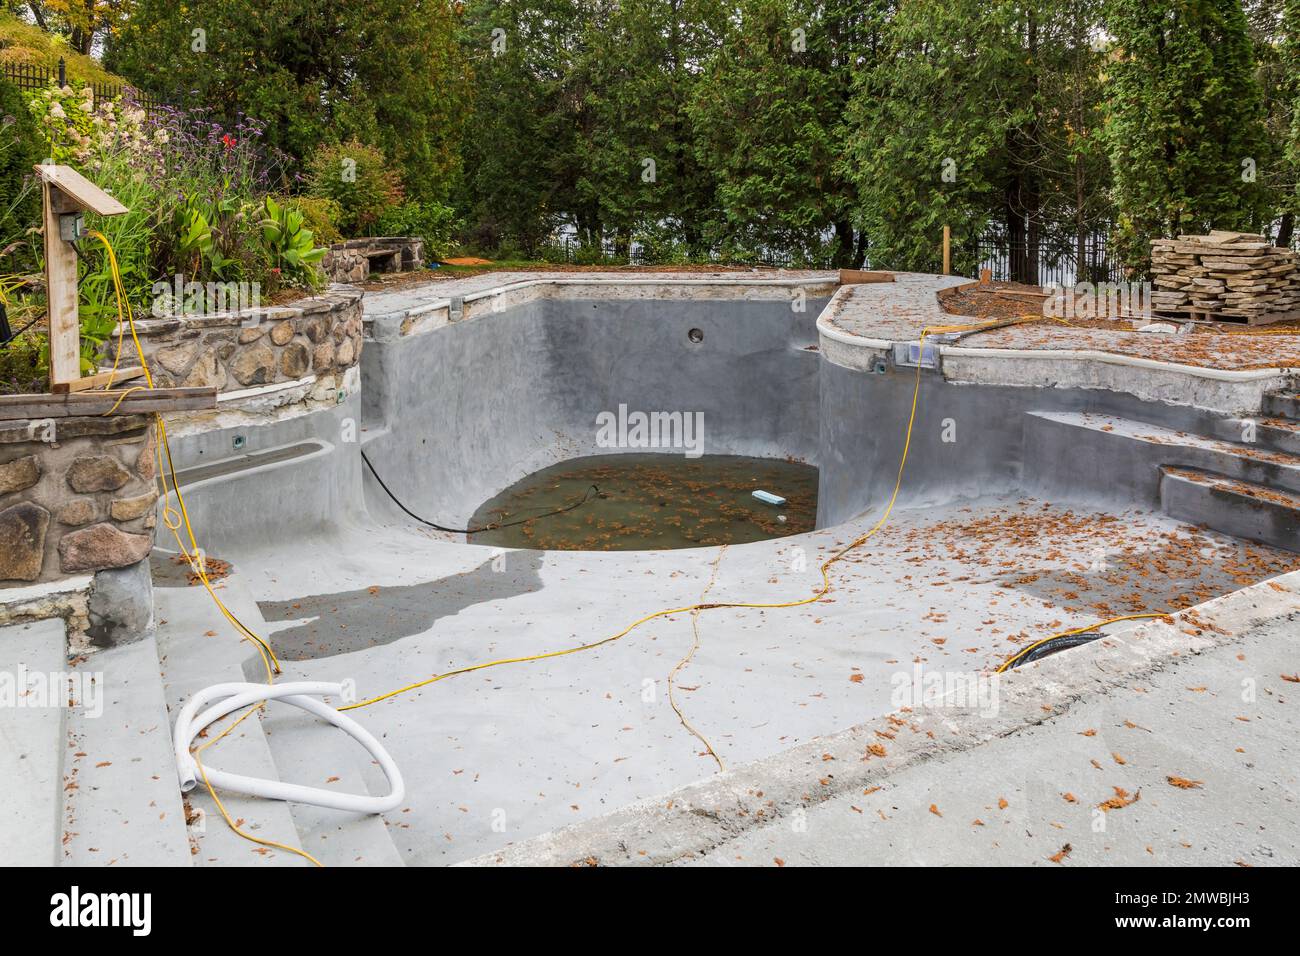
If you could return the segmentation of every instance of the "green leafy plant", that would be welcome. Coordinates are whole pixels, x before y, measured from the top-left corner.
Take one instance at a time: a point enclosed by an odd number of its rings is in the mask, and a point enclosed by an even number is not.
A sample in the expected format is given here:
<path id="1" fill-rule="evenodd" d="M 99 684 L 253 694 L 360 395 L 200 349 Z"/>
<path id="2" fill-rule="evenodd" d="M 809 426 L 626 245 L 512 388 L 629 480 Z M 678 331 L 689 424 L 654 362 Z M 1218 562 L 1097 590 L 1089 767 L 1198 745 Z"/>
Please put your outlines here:
<path id="1" fill-rule="evenodd" d="M 272 264 L 273 270 L 278 270 L 281 277 L 309 286 L 318 283 L 320 273 L 317 266 L 326 252 L 325 248 L 316 246 L 312 230 L 306 227 L 303 212 L 280 204 L 268 195 L 264 203 L 264 216 L 260 223 L 263 244 Z"/>
<path id="2" fill-rule="evenodd" d="M 415 237 L 424 240 L 425 259 L 440 258 L 448 254 L 453 246 L 453 236 L 464 226 L 451 207 L 437 202 L 406 202 L 392 209 L 379 220 L 377 231 L 382 235 Z"/>
<path id="3" fill-rule="evenodd" d="M 351 237 L 376 234 L 380 221 L 402 202 L 403 194 L 400 175 L 378 148 L 354 140 L 344 143 L 323 146 L 314 153 L 309 164 L 308 195 L 334 200 L 340 211 L 336 224 L 343 235 Z"/>

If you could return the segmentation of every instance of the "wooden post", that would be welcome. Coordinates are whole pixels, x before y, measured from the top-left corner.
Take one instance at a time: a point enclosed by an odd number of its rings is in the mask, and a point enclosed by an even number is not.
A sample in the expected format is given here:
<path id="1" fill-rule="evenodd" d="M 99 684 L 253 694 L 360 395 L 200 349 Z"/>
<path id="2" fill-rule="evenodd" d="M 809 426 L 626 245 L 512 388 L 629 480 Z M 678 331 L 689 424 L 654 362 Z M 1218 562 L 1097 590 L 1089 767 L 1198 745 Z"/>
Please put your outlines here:
<path id="1" fill-rule="evenodd" d="M 73 244 L 60 239 L 60 215 L 73 210 L 67 209 L 62 193 L 48 181 L 42 184 L 44 204 L 43 224 L 49 336 L 50 388 L 55 391 L 80 377 L 80 354 L 78 296 L 78 258 Z"/>
<path id="2" fill-rule="evenodd" d="M 34 167 L 42 183 L 44 244 L 49 328 L 50 386 L 52 392 L 64 392 L 74 389 L 81 377 L 78 299 L 78 259 L 74 240 L 80 236 L 80 215 L 87 211 L 106 216 L 119 215 L 128 212 L 126 207 L 68 166 L 40 164 Z"/>
<path id="3" fill-rule="evenodd" d="M 949 225 L 943 225 L 943 275 L 951 275 L 950 243 L 951 235 Z"/>

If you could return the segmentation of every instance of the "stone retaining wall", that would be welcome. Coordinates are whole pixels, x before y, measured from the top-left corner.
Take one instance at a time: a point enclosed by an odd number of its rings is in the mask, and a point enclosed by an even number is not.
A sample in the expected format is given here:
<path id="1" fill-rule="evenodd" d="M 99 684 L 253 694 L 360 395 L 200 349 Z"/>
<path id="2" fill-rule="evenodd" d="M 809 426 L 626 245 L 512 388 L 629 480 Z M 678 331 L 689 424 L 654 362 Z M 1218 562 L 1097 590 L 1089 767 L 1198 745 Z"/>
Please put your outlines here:
<path id="1" fill-rule="evenodd" d="M 388 273 L 416 271 L 424 268 L 423 240 L 411 237 L 374 237 L 350 240 L 332 245 L 322 261 L 322 267 L 331 281 L 339 283 L 363 283 L 372 272 Z"/>
<path id="2" fill-rule="evenodd" d="M 86 417 L 0 423 L 0 585 L 11 587 L 24 583 L 52 581 L 72 575 L 133 566 L 148 556 L 154 541 L 157 499 L 154 425 L 152 416 Z"/>
<path id="3" fill-rule="evenodd" d="M 362 346 L 361 290 L 332 285 L 326 293 L 283 305 L 213 315 L 152 319 L 135 323 L 156 387 L 209 386 L 228 392 L 299 380 L 309 375 L 338 377 L 358 363 Z M 121 365 L 139 364 L 129 336 L 124 344 Z"/>

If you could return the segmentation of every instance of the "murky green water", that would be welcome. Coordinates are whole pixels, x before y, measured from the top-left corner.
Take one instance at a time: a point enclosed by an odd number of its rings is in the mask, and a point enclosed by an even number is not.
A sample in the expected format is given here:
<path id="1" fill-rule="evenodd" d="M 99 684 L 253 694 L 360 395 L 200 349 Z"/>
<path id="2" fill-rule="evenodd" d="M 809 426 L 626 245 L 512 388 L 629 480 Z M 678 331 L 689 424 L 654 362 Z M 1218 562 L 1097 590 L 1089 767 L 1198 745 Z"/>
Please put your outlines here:
<path id="1" fill-rule="evenodd" d="M 530 475 L 481 506 L 470 521 L 469 527 L 519 521 L 524 523 L 475 533 L 469 540 L 477 544 L 552 550 L 641 550 L 682 548 L 748 542 L 806 532 L 815 527 L 818 471 L 810 465 L 788 461 L 717 455 L 690 459 L 682 455 L 631 453 L 588 457 L 564 462 Z M 784 506 L 770 506 L 752 497 L 753 490 L 764 490 L 788 499 Z M 587 501 L 562 514 L 544 514 L 582 501 Z"/>

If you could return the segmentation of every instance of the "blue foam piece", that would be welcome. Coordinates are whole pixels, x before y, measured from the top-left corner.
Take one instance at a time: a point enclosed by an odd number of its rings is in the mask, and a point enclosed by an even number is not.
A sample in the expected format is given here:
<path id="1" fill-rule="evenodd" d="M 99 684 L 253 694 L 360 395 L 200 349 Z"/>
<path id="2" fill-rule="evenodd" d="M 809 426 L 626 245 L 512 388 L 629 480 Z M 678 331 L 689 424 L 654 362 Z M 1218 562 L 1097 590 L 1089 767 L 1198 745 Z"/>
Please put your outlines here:
<path id="1" fill-rule="evenodd" d="M 781 506 L 785 504 L 787 499 L 761 490 L 756 490 L 752 493 L 753 497 L 767 504 L 775 506 Z"/>

